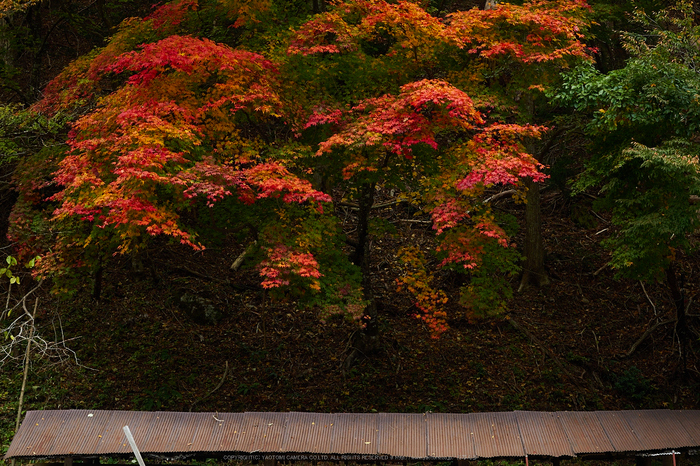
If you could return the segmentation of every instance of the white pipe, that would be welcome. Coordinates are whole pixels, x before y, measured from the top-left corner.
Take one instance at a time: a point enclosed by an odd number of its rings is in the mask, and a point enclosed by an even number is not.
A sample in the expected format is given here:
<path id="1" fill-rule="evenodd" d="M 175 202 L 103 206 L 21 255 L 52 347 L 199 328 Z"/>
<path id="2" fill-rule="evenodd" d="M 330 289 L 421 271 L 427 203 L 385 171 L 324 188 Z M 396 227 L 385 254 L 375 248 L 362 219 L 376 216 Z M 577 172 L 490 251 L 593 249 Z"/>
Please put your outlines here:
<path id="1" fill-rule="evenodd" d="M 123 426 L 123 430 L 131 447 L 140 466 L 146 466 L 139 451 L 136 444 L 131 432 L 128 426 Z"/>

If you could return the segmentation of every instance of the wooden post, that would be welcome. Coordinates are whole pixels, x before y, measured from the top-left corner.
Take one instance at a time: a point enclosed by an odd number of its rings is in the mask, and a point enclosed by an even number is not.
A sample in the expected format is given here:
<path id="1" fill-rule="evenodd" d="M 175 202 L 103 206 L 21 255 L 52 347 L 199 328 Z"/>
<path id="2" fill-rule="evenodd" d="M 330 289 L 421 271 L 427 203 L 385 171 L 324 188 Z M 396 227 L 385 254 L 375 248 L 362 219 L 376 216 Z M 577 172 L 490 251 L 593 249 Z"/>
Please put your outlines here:
<path id="1" fill-rule="evenodd" d="M 680 454 L 676 454 L 674 451 L 673 453 L 666 455 L 665 454 L 662 458 L 662 466 L 681 466 L 682 462 L 681 463 L 682 455 Z"/>
<path id="2" fill-rule="evenodd" d="M 18 408 L 16 420 L 15 435 L 19 429 L 23 404 L 23 400 L 27 381 L 29 366 L 31 344 L 35 330 L 35 318 L 38 305 L 38 296 L 35 301 L 33 312 L 31 316 L 31 325 L 25 353 L 23 378 L 18 405 Z M 26 295 L 23 302 L 24 311 L 28 314 L 26 307 Z M 15 466 L 15 460 L 14 457 L 11 461 L 11 466 Z M 9 301 L 9 293 L 8 295 L 8 303 Z M 70 464 L 65 466 L 71 466 Z"/>

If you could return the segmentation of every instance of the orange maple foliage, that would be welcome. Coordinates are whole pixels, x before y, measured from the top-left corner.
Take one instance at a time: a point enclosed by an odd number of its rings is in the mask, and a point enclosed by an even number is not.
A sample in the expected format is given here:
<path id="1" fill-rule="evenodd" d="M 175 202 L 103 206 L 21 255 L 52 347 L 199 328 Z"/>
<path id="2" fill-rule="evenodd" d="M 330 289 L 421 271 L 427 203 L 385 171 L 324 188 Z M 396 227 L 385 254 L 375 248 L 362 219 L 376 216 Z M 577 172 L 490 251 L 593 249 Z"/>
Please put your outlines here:
<path id="1" fill-rule="evenodd" d="M 405 1 L 390 3 L 383 0 L 353 0 L 336 4 L 333 10 L 316 16 L 296 31 L 288 49 L 289 54 L 313 55 L 354 53 L 368 47 L 378 49 L 368 54 L 393 60 L 396 66 L 391 67 L 398 71 L 402 67 L 421 67 L 435 60 L 436 46 L 442 39 L 444 26 L 439 19 L 429 14 L 415 2 Z"/>
<path id="2" fill-rule="evenodd" d="M 560 1 L 537 0 L 524 3 L 522 6 L 509 3 L 499 3 L 494 9 L 486 10 L 473 9 L 450 14 L 447 19 L 448 24 L 443 35 L 448 42 L 472 53 L 488 59 L 505 56 L 524 63 L 533 63 L 557 60 L 567 57 L 590 59 L 590 49 L 582 42 L 583 32 L 591 22 L 584 15 L 589 8 L 585 0 L 566 0 Z"/>

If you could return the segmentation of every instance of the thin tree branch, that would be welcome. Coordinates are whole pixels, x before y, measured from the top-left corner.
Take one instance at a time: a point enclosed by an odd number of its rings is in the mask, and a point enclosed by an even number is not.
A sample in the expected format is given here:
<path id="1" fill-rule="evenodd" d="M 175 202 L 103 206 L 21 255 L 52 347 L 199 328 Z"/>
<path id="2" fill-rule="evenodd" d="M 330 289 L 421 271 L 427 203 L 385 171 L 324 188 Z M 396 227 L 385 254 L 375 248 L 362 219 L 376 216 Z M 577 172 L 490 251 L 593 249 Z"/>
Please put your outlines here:
<path id="1" fill-rule="evenodd" d="M 656 316 L 658 315 L 656 307 L 649 296 L 646 290 L 642 281 L 640 280 L 639 282 L 646 297 L 650 303 L 654 311 L 654 315 Z"/>

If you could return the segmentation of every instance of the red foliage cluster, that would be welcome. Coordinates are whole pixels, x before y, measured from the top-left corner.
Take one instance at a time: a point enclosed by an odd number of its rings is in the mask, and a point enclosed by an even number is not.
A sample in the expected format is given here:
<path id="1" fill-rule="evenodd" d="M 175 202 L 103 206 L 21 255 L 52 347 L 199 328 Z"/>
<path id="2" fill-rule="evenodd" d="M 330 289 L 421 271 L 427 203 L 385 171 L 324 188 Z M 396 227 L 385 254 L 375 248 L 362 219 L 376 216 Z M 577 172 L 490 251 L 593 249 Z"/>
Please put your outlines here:
<path id="1" fill-rule="evenodd" d="M 146 21 L 150 21 L 153 28 L 158 30 L 166 26 L 173 29 L 177 28 L 186 18 L 189 13 L 198 9 L 198 0 L 177 0 L 172 2 L 166 3 L 160 6 L 150 15 L 143 19 Z"/>
<path id="2" fill-rule="evenodd" d="M 418 144 L 425 144 L 435 149 L 438 145 L 435 138 L 440 131 L 452 129 L 468 130 L 485 122 L 467 94 L 457 89 L 445 81 L 435 80 L 424 80 L 402 86 L 399 96 L 386 95 L 364 101 L 350 110 L 349 123 L 319 146 L 319 154 L 331 152 L 335 146 L 342 146 L 352 149 L 380 146 L 391 152 L 409 159 L 411 158 L 412 147 Z M 307 125 L 329 122 L 330 118 L 324 118 L 314 115 Z M 337 110 L 333 115 L 333 120 L 340 122 L 339 114 Z"/>
<path id="3" fill-rule="evenodd" d="M 50 199 L 60 204 L 53 214 L 53 221 L 66 221 L 72 218 L 94 224 L 102 229 L 111 228 L 118 237 L 118 251 L 125 252 L 136 246 L 141 235 L 170 235 L 195 248 L 201 247 L 189 232 L 180 227 L 178 210 L 187 206 L 193 197 L 205 197 L 209 206 L 227 196 L 236 194 L 243 202 L 252 203 L 257 199 L 277 197 L 288 203 L 327 202 L 330 198 L 293 174 L 278 162 L 252 163 L 247 157 L 237 158 L 253 142 L 237 136 L 235 116 L 239 111 L 264 117 L 279 114 L 280 106 L 274 83 L 276 68 L 260 55 L 223 46 L 204 39 L 171 36 L 160 41 L 142 46 L 140 50 L 124 53 L 99 72 L 104 73 L 129 74 L 124 85 L 102 100 L 96 110 L 80 118 L 74 125 L 69 137 L 70 152 L 61 162 L 53 181 L 62 189 Z M 205 147 L 222 132 L 237 141 L 225 150 L 213 151 Z M 89 244 L 90 236 L 70 240 L 76 244 Z M 203 93 L 199 90 L 204 82 L 214 83 Z"/>
<path id="4" fill-rule="evenodd" d="M 274 288 L 289 285 L 291 276 L 295 275 L 299 277 L 312 279 L 308 286 L 316 290 L 321 289 L 317 279 L 322 276 L 318 269 L 319 265 L 312 255 L 308 253 L 298 253 L 283 245 L 278 245 L 274 248 L 268 249 L 267 253 L 268 257 L 260 265 L 260 274 L 264 279 L 261 285 L 265 288 Z"/>
<path id="5" fill-rule="evenodd" d="M 544 128 L 531 125 L 495 124 L 488 127 L 481 133 L 474 137 L 474 151 L 479 156 L 473 163 L 467 176 L 457 183 L 456 188 L 460 190 L 470 190 L 479 184 L 487 186 L 498 184 L 512 185 L 518 184 L 521 179 L 528 177 L 538 182 L 546 178 L 539 170 L 543 167 L 531 155 L 524 151 L 519 142 L 522 138 L 539 138 Z"/>

